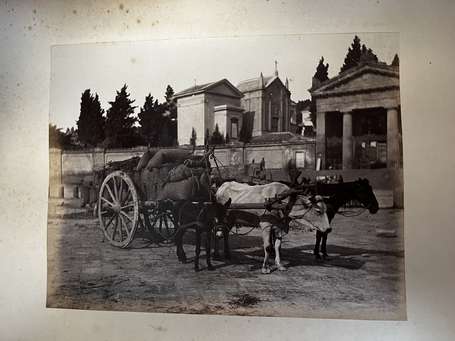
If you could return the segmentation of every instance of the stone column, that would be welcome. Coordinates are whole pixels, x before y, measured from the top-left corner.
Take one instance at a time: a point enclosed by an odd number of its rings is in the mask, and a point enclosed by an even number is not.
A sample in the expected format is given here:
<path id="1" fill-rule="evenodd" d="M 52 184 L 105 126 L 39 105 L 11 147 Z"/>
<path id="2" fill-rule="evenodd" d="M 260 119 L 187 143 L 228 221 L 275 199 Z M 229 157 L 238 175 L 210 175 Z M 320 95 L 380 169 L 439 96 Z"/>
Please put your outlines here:
<path id="1" fill-rule="evenodd" d="M 326 113 L 324 112 L 317 112 L 316 117 L 316 153 L 315 157 L 317 163 L 317 158 L 321 157 L 321 169 L 325 169 L 326 147 L 325 122 L 326 124 Z"/>
<path id="2" fill-rule="evenodd" d="M 400 168 L 400 146 L 398 124 L 399 126 L 398 117 L 398 112 L 397 108 L 388 108 L 387 111 L 387 168 L 395 169 Z"/>
<path id="3" fill-rule="evenodd" d="M 352 127 L 352 112 L 344 112 L 343 115 L 343 126 L 342 149 L 342 169 L 352 169 L 353 151 Z"/>
<path id="4" fill-rule="evenodd" d="M 398 208 L 402 208 L 404 203 L 403 196 L 403 178 L 402 169 L 400 169 L 401 163 L 400 143 L 399 124 L 398 109 L 394 107 L 392 108 L 387 108 L 387 168 L 391 171 L 391 175 L 393 187 L 393 199 L 394 207 Z"/>

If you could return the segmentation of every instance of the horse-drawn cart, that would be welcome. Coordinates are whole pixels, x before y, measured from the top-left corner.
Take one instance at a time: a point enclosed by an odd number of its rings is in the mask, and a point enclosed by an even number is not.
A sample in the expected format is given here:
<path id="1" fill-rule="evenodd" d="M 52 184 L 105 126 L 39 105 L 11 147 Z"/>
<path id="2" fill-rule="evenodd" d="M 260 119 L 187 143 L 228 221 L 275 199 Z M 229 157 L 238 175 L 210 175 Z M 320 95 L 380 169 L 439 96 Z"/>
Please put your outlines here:
<path id="1" fill-rule="evenodd" d="M 101 230 L 109 243 L 117 247 L 126 248 L 131 244 L 138 228 L 142 228 L 164 241 L 171 241 L 178 228 L 178 218 L 181 199 L 187 199 L 184 194 L 174 190 L 176 183 L 184 181 L 183 191 L 187 190 L 189 184 L 199 186 L 198 191 L 190 193 L 191 199 L 205 201 L 206 199 L 201 193 L 205 187 L 200 178 L 209 172 L 208 153 L 200 156 L 193 155 L 192 151 L 179 149 L 169 150 L 164 149 L 153 152 L 148 150 L 141 158 L 134 158 L 123 161 L 110 163 L 98 176 L 103 179 L 99 189 L 97 212 Z M 178 165 L 184 165 L 189 174 L 182 174 L 181 167 L 178 175 L 175 170 Z M 162 195 L 165 191 L 172 192 L 167 195 Z M 170 181 L 175 179 L 177 175 L 179 181 Z"/>
<path id="2" fill-rule="evenodd" d="M 326 255 L 325 242 L 328 234 L 331 230 L 330 223 L 338 209 L 355 198 L 373 213 L 377 211 L 377 201 L 367 180 L 363 179 L 349 183 L 320 185 L 310 184 L 297 184 L 293 182 L 291 186 L 278 182 L 252 186 L 234 181 L 212 181 L 211 168 L 211 159 L 218 169 L 213 149 L 206 149 L 202 155 L 194 155 L 194 150 L 178 149 L 163 149 L 154 152 L 148 151 L 140 158 L 136 158 L 110 164 L 102 175 L 97 208 L 100 227 L 109 243 L 117 247 L 126 248 L 131 244 L 138 229 L 143 228 L 161 241 L 176 241 L 178 259 L 184 262 L 186 258 L 182 246 L 182 239 L 186 229 L 191 228 L 196 229 L 196 246 L 195 269 L 198 269 L 198 263 L 201 239 L 201 233 L 206 232 L 207 266 L 211 268 L 210 260 L 211 240 L 217 232 L 222 232 L 225 244 L 225 255 L 229 253 L 228 236 L 230 232 L 238 233 L 239 227 L 261 228 L 263 232 L 265 254 L 263 270 L 267 272 L 268 247 L 275 229 L 280 237 L 287 232 L 290 226 L 316 232 L 315 255 L 318 255 L 320 241 L 323 237 L 322 253 Z M 274 245 L 279 256 L 280 240 Z M 331 195 L 326 199 L 322 199 L 319 194 Z M 271 231 L 269 235 L 263 231 Z"/>

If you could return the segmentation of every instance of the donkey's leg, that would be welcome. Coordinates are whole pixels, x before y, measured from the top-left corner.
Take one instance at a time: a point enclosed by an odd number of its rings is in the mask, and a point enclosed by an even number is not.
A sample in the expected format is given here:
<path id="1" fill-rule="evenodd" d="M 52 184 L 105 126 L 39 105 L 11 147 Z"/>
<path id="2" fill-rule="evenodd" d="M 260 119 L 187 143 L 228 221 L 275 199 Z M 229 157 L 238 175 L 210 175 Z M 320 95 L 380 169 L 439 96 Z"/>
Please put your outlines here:
<path id="1" fill-rule="evenodd" d="M 269 274 L 271 271 L 268 262 L 269 256 L 272 249 L 271 240 L 271 224 L 267 222 L 261 222 L 260 225 L 262 230 L 262 234 L 264 251 L 265 254 L 262 269 L 262 273 L 265 274 Z"/>
<path id="2" fill-rule="evenodd" d="M 275 240 L 274 246 L 275 250 L 275 263 L 279 271 L 285 271 L 286 269 L 281 263 L 280 255 L 282 240 L 282 236 L 281 231 L 277 231 L 275 234 L 276 239 Z"/>
<path id="3" fill-rule="evenodd" d="M 196 229 L 196 248 L 195 252 L 194 269 L 195 271 L 199 271 L 199 260 L 201 245 L 201 231 L 199 226 L 197 226 Z"/>
<path id="4" fill-rule="evenodd" d="M 316 258 L 317 259 L 321 259 L 321 257 L 319 253 L 319 249 L 322 236 L 322 232 L 318 231 L 316 231 L 316 240 L 314 250 L 314 255 Z"/>
<path id="5" fill-rule="evenodd" d="M 216 232 L 214 229 L 213 234 L 214 234 L 213 237 L 214 247 L 213 258 L 216 259 L 220 259 L 219 248 L 219 242 L 217 234 L 216 236 Z"/>
<path id="6" fill-rule="evenodd" d="M 322 236 L 322 241 L 321 250 L 323 259 L 328 260 L 330 260 L 330 257 L 328 256 L 326 246 L 327 248 L 327 240 L 328 234 L 330 231 L 328 230 L 324 232 Z"/>
<path id="7" fill-rule="evenodd" d="M 230 260 L 231 258 L 229 243 L 229 234 L 230 228 L 226 225 L 224 226 L 223 227 L 223 231 L 224 251 L 224 256 L 225 260 Z"/>
<path id="8" fill-rule="evenodd" d="M 211 270 L 215 270 L 214 269 L 211 263 L 211 241 L 213 232 L 213 228 L 211 227 L 207 227 L 206 238 L 206 246 L 205 244 L 206 252 L 206 257 L 207 269 L 211 271 Z"/>
<path id="9" fill-rule="evenodd" d="M 183 237 L 185 230 L 184 228 L 180 228 L 177 232 L 174 239 L 175 240 L 177 255 L 179 261 L 183 263 L 186 263 L 186 255 L 183 248 Z"/>
<path id="10" fill-rule="evenodd" d="M 271 245 L 274 246 L 275 244 L 275 242 L 277 238 L 275 229 L 272 228 L 271 232 L 270 236 L 271 234 Z M 276 255 L 276 253 L 274 247 L 271 248 L 270 256 L 275 257 Z"/>

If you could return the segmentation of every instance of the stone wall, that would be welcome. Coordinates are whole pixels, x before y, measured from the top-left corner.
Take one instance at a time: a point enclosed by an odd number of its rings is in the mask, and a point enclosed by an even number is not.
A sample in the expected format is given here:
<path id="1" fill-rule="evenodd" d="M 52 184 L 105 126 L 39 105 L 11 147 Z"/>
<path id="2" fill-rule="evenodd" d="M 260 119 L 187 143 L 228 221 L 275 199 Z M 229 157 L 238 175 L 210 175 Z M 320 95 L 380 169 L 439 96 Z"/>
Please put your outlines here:
<path id="1" fill-rule="evenodd" d="M 280 144 L 256 145 L 247 145 L 244 149 L 241 144 L 218 148 L 214 151 L 224 178 L 240 177 L 245 181 L 248 177 L 248 166 L 254 161 L 258 165 L 264 156 L 268 180 L 289 180 L 287 173 L 283 169 L 283 165 L 287 160 L 295 159 L 297 153 L 302 151 L 305 155 L 305 162 L 302 168 L 302 175 L 314 181 L 317 176 L 326 176 L 341 175 L 345 181 L 355 180 L 360 177 L 369 179 L 370 183 L 374 189 L 393 192 L 393 203 L 395 207 L 403 207 L 403 176 L 402 169 L 360 169 L 338 170 L 323 170 L 316 172 L 315 167 L 315 143 L 294 144 L 286 143 Z M 102 168 L 107 162 L 124 160 L 136 156 L 140 156 L 146 151 L 145 147 L 111 150 L 96 149 L 84 151 L 63 151 L 56 149 L 50 149 L 49 192 L 49 197 L 71 197 L 78 192 L 75 188 L 81 185 L 86 179 L 91 177 L 93 170 Z M 203 150 L 200 147 L 197 152 L 202 154 Z M 211 165 L 215 167 L 213 160 Z"/>
<path id="2" fill-rule="evenodd" d="M 78 185 L 86 178 L 91 176 L 94 170 L 101 169 L 110 161 L 120 161 L 136 156 L 140 156 L 146 151 L 146 147 L 137 147 L 139 148 L 125 149 L 105 150 L 97 148 L 83 151 L 62 151 L 55 149 L 50 149 L 50 180 L 53 184 L 50 189 L 50 196 L 60 196 L 58 186 L 64 185 L 65 187 Z M 314 168 L 314 143 L 296 144 L 287 143 L 263 145 L 247 145 L 244 149 L 241 143 L 234 145 L 219 147 L 215 151 L 215 155 L 219 162 L 219 167 L 224 168 L 229 168 L 236 173 L 245 169 L 245 164 L 250 164 L 253 160 L 258 163 L 264 158 L 267 169 L 280 169 L 287 160 L 295 157 L 296 152 L 300 152 L 305 154 L 305 169 L 310 169 Z M 64 196 L 72 195 L 73 190 L 67 191 Z M 196 153 L 202 153 L 203 149 L 199 146 Z M 212 160 L 212 166 L 216 165 Z"/>

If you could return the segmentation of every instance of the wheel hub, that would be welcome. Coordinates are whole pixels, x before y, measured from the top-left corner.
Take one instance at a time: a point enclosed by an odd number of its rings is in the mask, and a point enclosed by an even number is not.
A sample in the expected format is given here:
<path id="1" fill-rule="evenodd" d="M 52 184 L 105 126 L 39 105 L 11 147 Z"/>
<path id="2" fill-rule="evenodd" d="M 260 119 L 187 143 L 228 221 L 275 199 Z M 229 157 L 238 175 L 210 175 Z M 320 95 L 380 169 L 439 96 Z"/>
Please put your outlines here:
<path id="1" fill-rule="evenodd" d="M 112 209 L 116 214 L 120 214 L 121 208 L 121 207 L 120 203 L 116 202 L 115 202 L 112 208 Z"/>

